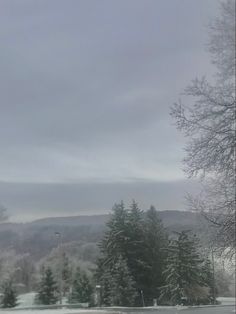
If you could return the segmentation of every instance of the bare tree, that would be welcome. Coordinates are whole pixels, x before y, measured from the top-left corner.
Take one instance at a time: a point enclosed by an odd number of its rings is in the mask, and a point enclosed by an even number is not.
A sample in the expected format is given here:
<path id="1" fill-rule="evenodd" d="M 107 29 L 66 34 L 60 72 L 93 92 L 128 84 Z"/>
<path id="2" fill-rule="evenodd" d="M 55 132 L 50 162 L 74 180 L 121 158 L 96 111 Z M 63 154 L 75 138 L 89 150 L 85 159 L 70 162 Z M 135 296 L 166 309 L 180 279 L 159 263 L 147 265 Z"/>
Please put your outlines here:
<path id="1" fill-rule="evenodd" d="M 218 234 L 217 239 L 222 247 L 230 247 L 235 249 L 235 207 L 236 203 L 235 196 L 235 131 L 236 106 L 235 97 L 235 0 L 229 0 L 221 4 L 220 16 L 213 21 L 209 27 L 209 39 L 208 47 L 212 57 L 212 61 L 217 69 L 215 84 L 210 84 L 206 78 L 198 79 L 193 80 L 190 86 L 185 89 L 184 95 L 189 103 L 186 105 L 180 101 L 172 107 L 171 114 L 174 118 L 178 129 L 181 130 L 188 139 L 186 147 L 186 156 L 184 160 L 185 170 L 189 176 L 196 176 L 200 178 L 204 184 L 204 188 L 200 196 L 196 199 L 190 198 L 190 204 L 191 208 L 201 210 L 204 214 L 214 225 L 218 227 Z"/>
<path id="2" fill-rule="evenodd" d="M 235 0 L 229 0 L 221 3 L 221 13 L 220 17 L 214 19 L 214 20 L 209 26 L 209 40 L 208 47 L 212 57 L 212 61 L 218 69 L 218 76 L 224 80 L 227 79 L 234 80 L 235 74 L 235 19 Z"/>

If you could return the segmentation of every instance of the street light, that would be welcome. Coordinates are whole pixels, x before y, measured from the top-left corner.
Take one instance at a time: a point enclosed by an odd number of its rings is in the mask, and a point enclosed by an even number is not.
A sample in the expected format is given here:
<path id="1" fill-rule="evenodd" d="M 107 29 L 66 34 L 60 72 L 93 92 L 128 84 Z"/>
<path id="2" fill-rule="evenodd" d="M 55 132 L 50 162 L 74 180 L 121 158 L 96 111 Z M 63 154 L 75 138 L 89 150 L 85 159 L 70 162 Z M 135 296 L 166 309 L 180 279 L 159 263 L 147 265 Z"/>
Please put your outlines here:
<path id="1" fill-rule="evenodd" d="M 143 294 L 143 290 L 139 291 L 141 292 L 141 296 L 142 302 L 143 307 L 145 307 L 144 296 Z"/>
<path id="2" fill-rule="evenodd" d="M 61 305 L 62 303 L 62 260 L 59 255 L 59 301 Z M 57 248 L 60 256 L 61 240 L 61 234 L 60 232 L 56 232 L 54 233 L 56 237 L 58 242 L 57 243 Z"/>
<path id="3" fill-rule="evenodd" d="M 211 250 L 212 263 L 212 267 L 213 279 L 212 277 L 213 281 L 213 303 L 214 305 L 216 301 L 216 297 L 215 284 L 215 265 L 214 256 L 213 247 Z"/>
<path id="4" fill-rule="evenodd" d="M 97 306 L 101 307 L 101 285 L 96 285 L 95 288 L 95 303 Z"/>

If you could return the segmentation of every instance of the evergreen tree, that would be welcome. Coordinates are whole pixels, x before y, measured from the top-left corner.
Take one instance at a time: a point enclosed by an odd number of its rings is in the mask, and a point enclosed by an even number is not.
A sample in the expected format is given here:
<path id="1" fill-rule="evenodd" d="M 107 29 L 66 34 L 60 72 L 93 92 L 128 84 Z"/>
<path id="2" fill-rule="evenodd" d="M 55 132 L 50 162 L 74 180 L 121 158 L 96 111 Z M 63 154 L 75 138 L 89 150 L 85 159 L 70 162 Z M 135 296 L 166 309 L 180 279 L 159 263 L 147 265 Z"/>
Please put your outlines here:
<path id="1" fill-rule="evenodd" d="M 113 279 L 113 277 L 110 268 L 104 268 L 104 272 L 103 273 L 101 277 L 100 275 L 98 282 L 101 286 L 102 287 L 101 294 L 101 303 L 105 306 L 109 306 L 113 305 L 111 303 L 110 292 L 111 294 L 111 283 Z"/>
<path id="2" fill-rule="evenodd" d="M 86 273 L 81 271 L 79 267 L 76 272 L 75 279 L 73 282 L 72 286 L 72 290 L 70 295 L 69 298 L 69 302 L 72 303 L 90 303 L 93 291 L 93 289 L 90 281 Z"/>
<path id="3" fill-rule="evenodd" d="M 146 261 L 148 266 L 145 273 L 146 290 L 144 294 L 146 304 L 153 304 L 153 299 L 159 297 L 159 288 L 164 285 L 164 279 L 163 272 L 165 267 L 166 261 L 166 253 L 164 249 L 168 245 L 168 241 L 167 234 L 158 215 L 158 213 L 154 206 L 151 206 L 149 210 L 146 212 L 145 219 L 145 240 L 146 248 L 145 252 L 146 256 Z"/>
<path id="4" fill-rule="evenodd" d="M 4 308 L 12 308 L 16 306 L 17 304 L 17 298 L 16 293 L 12 286 L 12 282 L 10 280 L 3 285 L 3 294 L 1 302 L 1 306 Z"/>
<path id="5" fill-rule="evenodd" d="M 99 244 L 101 255 L 98 261 L 98 265 L 96 274 L 96 278 L 99 283 L 103 280 L 103 276 L 112 269 L 117 260 L 120 255 L 124 257 L 126 256 L 127 248 L 128 235 L 127 234 L 127 211 L 125 210 L 123 202 L 119 204 L 115 204 L 113 208 L 113 213 L 110 219 L 106 225 L 107 229 L 104 236 L 102 240 Z"/>
<path id="6" fill-rule="evenodd" d="M 188 231 L 183 231 L 177 234 L 177 239 L 171 240 L 167 250 L 168 255 L 167 262 L 167 266 L 164 272 L 165 278 L 165 285 L 161 289 L 161 293 L 160 300 L 170 300 L 171 304 L 179 304 L 183 303 L 183 301 L 189 304 L 197 303 L 199 301 L 195 298 L 202 298 L 205 293 L 206 295 L 206 290 L 202 289 L 205 285 L 202 279 L 202 267 L 203 261 L 200 256 L 198 252 L 196 240 L 191 238 Z"/>
<path id="7" fill-rule="evenodd" d="M 107 224 L 107 230 L 103 239 L 100 245 L 101 252 L 105 263 L 114 263 L 119 255 L 125 256 L 127 251 L 127 239 L 128 241 L 127 232 L 127 211 L 125 210 L 124 203 L 122 202 L 119 204 L 115 204 L 113 208 L 113 213 L 111 218 Z"/>
<path id="8" fill-rule="evenodd" d="M 49 268 L 48 268 L 43 272 L 40 284 L 38 293 L 36 296 L 36 301 L 41 304 L 47 305 L 56 304 L 56 303 L 58 300 L 58 288 L 55 280 L 53 276 L 52 270 Z"/>
<path id="9" fill-rule="evenodd" d="M 108 302 L 110 305 L 117 306 L 132 306 L 134 305 L 137 294 L 135 287 L 135 282 L 134 282 L 127 265 L 126 261 L 120 256 L 115 264 L 110 277 L 109 290 Z"/>
<path id="10" fill-rule="evenodd" d="M 209 301 L 214 304 L 216 301 L 216 296 L 217 292 L 215 286 L 214 278 L 213 269 L 211 261 L 208 258 L 204 260 L 204 261 L 201 273 L 202 273 L 202 280 L 205 286 L 209 288 L 209 292 L 208 295 L 205 300 L 207 304 Z"/>
<path id="11" fill-rule="evenodd" d="M 102 303 L 106 305 L 111 305 L 111 283 L 113 279 L 113 275 L 117 266 L 117 261 L 120 259 L 126 260 L 129 271 L 131 272 L 129 262 L 131 261 L 132 251 L 129 252 L 130 246 L 131 227 L 129 213 L 125 208 L 123 202 L 119 204 L 115 204 L 111 218 L 107 224 L 107 229 L 104 237 L 100 244 L 101 256 L 98 262 L 98 266 L 96 276 L 97 283 L 102 286 Z"/>
<path id="12" fill-rule="evenodd" d="M 145 216 L 143 211 L 139 209 L 138 205 L 134 200 L 129 209 L 125 209 L 123 202 L 114 206 L 113 213 L 110 220 L 107 224 L 107 230 L 103 239 L 100 244 L 101 256 L 98 262 L 96 277 L 97 283 L 102 286 L 102 302 L 106 305 L 110 305 L 111 300 L 110 296 L 111 286 L 111 282 L 113 282 L 115 269 L 117 266 L 117 261 L 121 259 L 125 261 L 133 281 L 133 285 L 139 294 L 136 293 L 135 305 L 143 305 L 143 297 L 147 305 L 152 303 L 154 298 L 158 298 L 158 287 L 163 284 L 162 271 L 164 254 L 162 249 L 166 244 L 166 236 L 155 209 L 151 208 Z"/>
<path id="13" fill-rule="evenodd" d="M 71 269 L 69 259 L 66 254 L 67 253 L 63 253 L 62 259 L 61 276 L 61 281 L 62 281 L 61 285 L 62 291 L 62 295 L 65 297 L 69 291 L 71 282 Z"/>
<path id="14" fill-rule="evenodd" d="M 147 246 L 145 240 L 144 219 L 144 215 L 143 211 L 139 209 L 138 204 L 133 200 L 129 212 L 128 210 L 127 223 L 127 249 L 125 257 L 130 272 L 136 283 L 136 287 L 139 292 L 143 291 L 144 296 L 146 296 L 147 288 L 148 285 L 146 281 L 146 274 L 148 266 L 146 258 L 146 252 Z M 140 296 L 137 296 L 136 305 L 142 305 L 142 300 Z"/>

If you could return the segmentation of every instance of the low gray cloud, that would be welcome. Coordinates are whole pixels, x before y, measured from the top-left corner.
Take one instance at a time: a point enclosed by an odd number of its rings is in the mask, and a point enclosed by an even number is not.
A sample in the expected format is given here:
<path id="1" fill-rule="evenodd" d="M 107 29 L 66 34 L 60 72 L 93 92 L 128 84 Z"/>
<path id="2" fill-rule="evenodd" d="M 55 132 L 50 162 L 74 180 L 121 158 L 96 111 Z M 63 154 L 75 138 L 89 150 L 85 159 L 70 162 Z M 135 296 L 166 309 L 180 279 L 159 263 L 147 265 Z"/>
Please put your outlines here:
<path id="1" fill-rule="evenodd" d="M 204 46 L 207 38 L 205 26 L 216 11 L 219 1 L 211 0 L 121 0 L 117 1 L 101 0 L 70 0 L 33 1 L 27 0 L 2 0 L 0 6 L 0 101 L 0 123 L 1 127 L 0 138 L 1 151 L 0 158 L 0 180 L 26 189 L 25 184 L 61 184 L 65 190 L 72 184 L 95 184 L 112 183 L 114 191 L 109 193 L 115 196 L 115 184 L 126 184 L 132 181 L 135 187 L 136 181 L 171 182 L 185 178 L 181 168 L 184 140 L 177 132 L 169 116 L 169 108 L 189 81 L 197 75 L 212 74 L 212 68 Z M 47 209 L 44 196 L 38 197 L 37 206 L 31 206 L 33 212 Z M 12 196 L 8 190 L 7 198 L 2 191 L 2 199 L 10 205 Z M 29 213 L 28 209 L 19 201 L 17 208 L 21 208 L 23 213 Z M 83 208 L 92 208 L 92 204 L 84 202 Z M 52 199 L 57 204 L 55 192 Z M 63 202 L 65 211 L 68 206 Z"/>
<path id="2" fill-rule="evenodd" d="M 34 184 L 0 183 L 0 197 L 9 210 L 10 219 L 13 221 L 25 221 L 43 217 L 73 215 L 90 215 L 98 213 L 108 213 L 111 209 L 114 203 L 123 200 L 128 207 L 134 198 L 143 210 L 148 209 L 151 205 L 155 205 L 158 210 L 168 210 L 173 209 L 178 210 L 182 210 L 186 208 L 185 197 L 187 193 L 195 193 L 199 188 L 197 182 L 184 180 L 169 182 L 162 182 L 142 181 L 136 180 L 124 183 L 95 183 L 39 184 Z"/>

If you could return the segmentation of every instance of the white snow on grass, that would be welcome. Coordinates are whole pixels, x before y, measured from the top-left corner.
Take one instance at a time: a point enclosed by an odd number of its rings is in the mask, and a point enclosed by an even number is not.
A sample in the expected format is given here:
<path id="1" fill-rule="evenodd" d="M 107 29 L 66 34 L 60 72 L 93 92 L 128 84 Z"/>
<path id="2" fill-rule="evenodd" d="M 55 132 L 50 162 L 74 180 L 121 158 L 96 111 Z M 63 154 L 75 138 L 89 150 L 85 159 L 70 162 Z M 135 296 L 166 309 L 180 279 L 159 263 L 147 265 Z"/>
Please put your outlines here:
<path id="1" fill-rule="evenodd" d="M 218 297 L 217 300 L 223 305 L 232 305 L 236 304 L 236 298 L 232 297 Z"/>
<path id="2" fill-rule="evenodd" d="M 22 308 L 31 307 L 35 306 L 35 302 L 36 292 L 32 292 L 28 293 L 19 295 L 17 300 L 18 304 L 16 308 Z M 62 304 L 66 305 L 67 303 L 67 298 L 63 298 L 62 300 Z"/>
<path id="3" fill-rule="evenodd" d="M 18 296 L 18 303 L 17 308 L 21 308 L 30 307 L 34 306 L 34 301 L 36 294 L 35 292 L 31 292 L 29 293 L 23 294 Z"/>
<path id="4" fill-rule="evenodd" d="M 122 311 L 120 310 L 125 308 L 123 307 L 111 307 L 109 312 L 109 306 L 107 310 L 101 309 L 88 309 L 90 310 L 80 308 L 76 309 L 69 309 L 65 308 L 59 309 L 31 309 L 35 306 L 34 301 L 36 293 L 34 292 L 25 294 L 19 295 L 18 300 L 18 306 L 13 309 L 0 309 L 0 314 L 15 314 L 28 314 L 32 313 L 33 314 L 76 314 L 74 313 L 81 314 L 96 314 L 94 313 L 103 314 L 108 314 L 112 312 L 117 309 L 117 313 Z M 226 297 L 220 297 L 216 299 L 221 302 L 221 305 L 235 305 L 235 298 L 231 297 L 232 298 Z M 159 306 L 155 307 L 149 307 L 149 309 L 158 309 L 156 310 L 175 308 L 179 310 L 183 309 L 186 307 L 177 306 L 173 307 L 167 306 Z"/>
<path id="5" fill-rule="evenodd" d="M 29 313 L 36 314 L 71 314 L 76 313 L 83 314 L 87 314 L 91 313 L 92 314 L 96 313 L 103 314 L 108 314 L 107 311 L 101 310 L 88 310 L 79 308 L 77 309 L 69 309 L 65 308 L 59 309 L 48 309 L 40 308 L 32 309 L 32 307 L 38 307 L 34 303 L 35 298 L 36 294 L 35 292 L 29 292 L 31 293 L 22 294 L 18 296 L 18 304 L 15 308 L 9 309 L 1 309 L 0 307 L 0 313 L 3 314 L 13 314 L 15 311 L 15 314 L 31 314 Z M 66 303 L 64 299 L 62 303 Z"/>
<path id="6" fill-rule="evenodd" d="M 87 310 L 87 311 L 83 309 L 42 309 L 38 310 L 28 309 L 21 310 L 15 309 L 9 310 L 11 309 L 6 310 L 4 309 L 0 309 L 0 313 L 3 314 L 13 314 L 15 311 L 15 314 L 31 314 L 29 313 L 36 314 L 71 314 L 75 313 L 80 314 L 87 314 L 94 313 L 105 314 L 109 313 L 107 311 L 97 310 Z"/>

